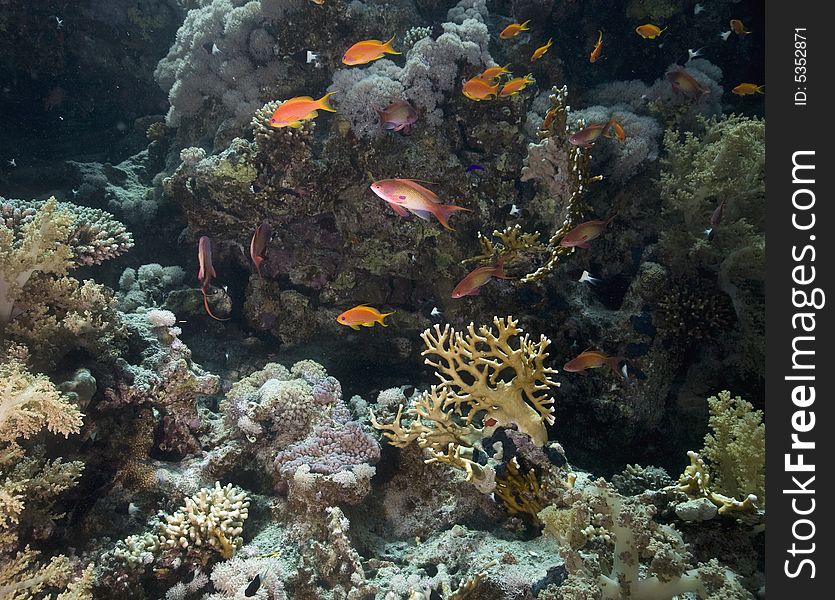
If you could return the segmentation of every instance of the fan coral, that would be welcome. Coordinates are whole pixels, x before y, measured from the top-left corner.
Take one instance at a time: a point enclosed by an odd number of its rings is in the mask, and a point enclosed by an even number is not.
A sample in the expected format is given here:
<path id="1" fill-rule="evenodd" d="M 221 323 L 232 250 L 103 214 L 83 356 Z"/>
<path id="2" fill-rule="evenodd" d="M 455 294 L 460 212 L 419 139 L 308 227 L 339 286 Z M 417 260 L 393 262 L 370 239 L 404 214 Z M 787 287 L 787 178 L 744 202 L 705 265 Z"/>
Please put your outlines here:
<path id="1" fill-rule="evenodd" d="M 535 343 L 517 326 L 519 322 L 510 317 L 506 319 L 494 317 L 495 333 L 491 327 L 469 325 L 466 333 L 457 332 L 448 325 L 425 330 L 421 335 L 427 348 L 421 354 L 436 357 L 424 361 L 434 368 L 441 383 L 413 400 L 406 413 L 413 421 L 404 428 L 402 404 L 392 424 L 382 424 L 371 414 L 372 425 L 381 431 L 393 446 L 404 447 L 414 441 L 432 452 L 426 462 L 443 462 L 465 471 L 468 481 L 474 481 L 483 487 L 492 487 L 492 469 L 485 469 L 476 454 L 485 455 L 479 443 L 500 427 L 512 427 L 529 436 L 536 446 L 543 446 L 547 441 L 546 423 L 553 424 L 553 398 L 547 395 L 548 389 L 560 385 L 550 377 L 557 371 L 544 365 L 550 341 L 543 336 Z"/>

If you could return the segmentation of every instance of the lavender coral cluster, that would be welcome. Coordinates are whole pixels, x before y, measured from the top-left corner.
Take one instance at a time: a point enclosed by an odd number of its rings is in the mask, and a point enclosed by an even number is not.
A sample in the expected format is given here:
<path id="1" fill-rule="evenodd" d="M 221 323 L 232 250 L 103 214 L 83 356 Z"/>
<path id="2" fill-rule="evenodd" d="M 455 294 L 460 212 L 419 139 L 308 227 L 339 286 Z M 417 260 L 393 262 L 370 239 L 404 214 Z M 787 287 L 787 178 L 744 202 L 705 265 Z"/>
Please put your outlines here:
<path id="1" fill-rule="evenodd" d="M 347 407 L 343 402 L 341 386 L 321 365 L 309 360 L 296 363 L 289 370 L 279 364 L 272 363 L 235 384 L 220 405 L 228 428 L 272 475 L 277 484 L 282 481 L 295 481 L 298 487 L 322 486 L 335 482 L 335 487 L 354 488 L 359 484 L 367 493 L 367 483 L 374 471 L 372 466 L 380 457 L 379 445 L 359 421 L 353 420 Z"/>
<path id="2" fill-rule="evenodd" d="M 486 22 L 488 14 L 485 0 L 462 0 L 447 12 L 448 21 L 442 24 L 443 32 L 436 38 L 424 37 L 415 42 L 406 54 L 404 67 L 400 67 L 390 60 L 380 60 L 365 68 L 342 69 L 335 73 L 329 91 L 335 92 L 334 102 L 351 123 L 352 129 L 357 136 L 369 137 L 380 131 L 376 111 L 399 99 L 408 99 L 420 111 L 430 127 L 439 127 L 444 121 L 445 95 L 454 89 L 464 64 L 477 69 L 494 63 L 488 49 L 490 36 Z"/>

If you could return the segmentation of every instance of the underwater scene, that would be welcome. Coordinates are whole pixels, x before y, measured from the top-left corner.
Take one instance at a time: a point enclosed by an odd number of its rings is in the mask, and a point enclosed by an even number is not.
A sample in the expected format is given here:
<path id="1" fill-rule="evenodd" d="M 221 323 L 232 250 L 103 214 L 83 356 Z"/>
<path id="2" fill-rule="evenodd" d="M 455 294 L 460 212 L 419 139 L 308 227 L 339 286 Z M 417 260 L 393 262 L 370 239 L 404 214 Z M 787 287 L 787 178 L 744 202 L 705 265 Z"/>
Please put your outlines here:
<path id="1" fill-rule="evenodd" d="M 765 231 L 764 6 L 760 1 L 706 0 L 0 0 L 0 599 L 217 600 L 739 600 L 765 597 Z"/>

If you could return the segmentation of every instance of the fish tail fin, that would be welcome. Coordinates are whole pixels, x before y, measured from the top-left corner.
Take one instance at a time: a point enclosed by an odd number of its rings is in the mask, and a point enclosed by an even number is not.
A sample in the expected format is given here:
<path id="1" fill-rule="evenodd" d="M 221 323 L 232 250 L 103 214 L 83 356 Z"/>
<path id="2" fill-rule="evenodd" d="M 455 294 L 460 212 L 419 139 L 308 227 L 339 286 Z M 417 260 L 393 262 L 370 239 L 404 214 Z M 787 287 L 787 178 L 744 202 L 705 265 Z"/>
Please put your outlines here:
<path id="1" fill-rule="evenodd" d="M 396 37 L 394 34 L 383 46 L 383 51 L 390 54 L 402 54 L 402 52 L 397 51 L 393 48 L 392 44 Z"/>
<path id="2" fill-rule="evenodd" d="M 502 256 L 496 265 L 493 277 L 501 279 L 514 279 L 506 275 L 504 268 L 506 257 Z"/>
<path id="3" fill-rule="evenodd" d="M 453 230 L 448 223 L 449 216 L 454 212 L 459 211 L 470 211 L 470 209 L 455 205 L 447 205 L 435 204 L 432 211 L 443 227 L 449 230 Z"/>
<path id="4" fill-rule="evenodd" d="M 317 102 L 317 109 L 324 110 L 330 112 L 336 112 L 336 109 L 331 106 L 329 99 L 335 92 L 328 92 L 320 98 Z"/>
<path id="5" fill-rule="evenodd" d="M 521 24 L 520 29 L 522 31 L 528 31 L 529 29 L 528 25 L 531 21 L 532 20 L 527 20 Z"/>
<path id="6" fill-rule="evenodd" d="M 389 325 L 384 321 L 385 317 L 389 316 L 395 313 L 397 311 L 393 311 L 389 313 L 382 313 L 378 319 L 375 321 L 378 323 L 382 326 L 384 327 L 388 327 Z"/>
<path id="7" fill-rule="evenodd" d="M 203 296 L 203 301 L 204 307 L 208 315 L 213 319 L 220 321 L 226 321 L 231 319 L 231 316 L 224 318 L 220 318 L 214 315 L 209 307 L 206 293 L 204 288 L 200 288 Z"/>
<path id="8" fill-rule="evenodd" d="M 756 93 L 763 94 L 764 94 L 764 85 L 763 85 L 756 87 Z"/>
<path id="9" fill-rule="evenodd" d="M 626 378 L 620 369 L 620 363 L 626 361 L 625 357 L 618 356 L 613 357 L 608 357 L 604 362 L 608 367 L 620 377 Z"/>

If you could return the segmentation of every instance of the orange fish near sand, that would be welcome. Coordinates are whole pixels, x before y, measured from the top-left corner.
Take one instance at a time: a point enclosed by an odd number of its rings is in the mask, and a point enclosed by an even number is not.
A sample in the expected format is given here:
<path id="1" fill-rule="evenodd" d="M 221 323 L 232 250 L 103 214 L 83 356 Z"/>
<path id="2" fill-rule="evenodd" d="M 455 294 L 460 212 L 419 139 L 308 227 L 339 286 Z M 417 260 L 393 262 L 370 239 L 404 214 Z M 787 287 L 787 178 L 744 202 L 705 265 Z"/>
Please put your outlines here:
<path id="1" fill-rule="evenodd" d="M 451 297 L 455 299 L 461 298 L 465 296 L 471 296 L 478 295 L 482 286 L 489 282 L 494 277 L 504 279 L 512 279 L 504 274 L 503 266 L 504 268 L 503 259 L 495 266 L 484 266 L 476 268 L 464 277 L 456 286 L 452 292 Z"/>
<path id="2" fill-rule="evenodd" d="M 392 44 L 396 36 L 392 36 L 386 43 L 379 40 L 365 40 L 354 44 L 345 52 L 342 58 L 343 64 L 350 65 L 360 65 L 368 63 L 381 58 L 387 54 L 402 54 L 393 49 Z"/>
<path id="3" fill-rule="evenodd" d="M 749 83 L 741 83 L 732 89 L 732 93 L 736 95 L 743 96 L 754 94 L 764 94 L 764 85 L 757 86 L 757 84 Z"/>
<path id="4" fill-rule="evenodd" d="M 219 318 L 213 314 L 209 307 L 207 297 L 207 292 L 211 290 L 211 279 L 217 276 L 213 266 L 212 259 L 211 243 L 210 238 L 206 236 L 202 236 L 199 240 L 198 245 L 198 262 L 199 266 L 198 277 L 201 282 L 201 292 L 203 296 L 204 307 L 208 315 L 212 318 L 219 321 L 229 320 L 232 317 L 223 318 Z"/>
<path id="5" fill-rule="evenodd" d="M 645 24 L 637 27 L 635 31 L 644 39 L 655 39 L 668 28 L 661 29 L 657 26 L 653 24 Z"/>
<path id="6" fill-rule="evenodd" d="M 572 372 L 586 375 L 585 370 L 607 366 L 616 373 L 625 377 L 625 373 L 622 373 L 619 368 L 620 363 L 625 360 L 622 356 L 610 357 L 600 351 L 586 350 L 566 363 L 562 368 L 567 372 Z"/>
<path id="7" fill-rule="evenodd" d="M 710 90 L 697 81 L 689 72 L 684 69 L 680 68 L 668 72 L 665 77 L 671 82 L 672 88 L 674 93 L 680 94 L 698 101 L 705 95 L 710 94 Z"/>
<path id="8" fill-rule="evenodd" d="M 601 56 L 602 48 L 603 32 L 601 30 L 597 41 L 590 55 L 589 61 L 592 63 L 596 62 Z"/>
<path id="9" fill-rule="evenodd" d="M 480 75 L 465 82 L 462 88 L 462 93 L 469 99 L 475 101 L 489 100 L 496 97 L 499 87 L 498 83 L 491 83 L 489 80 L 483 79 Z"/>
<path id="10" fill-rule="evenodd" d="M 314 119 L 318 116 L 318 110 L 324 110 L 330 112 L 336 112 L 336 110 L 330 106 L 328 98 L 335 92 L 329 92 L 317 100 L 309 96 L 301 96 L 292 98 L 283 102 L 274 112 L 270 121 L 270 126 L 276 128 L 288 127 L 299 128 L 306 121 Z"/>
<path id="11" fill-rule="evenodd" d="M 527 86 L 536 82 L 531 73 L 530 73 L 523 77 L 514 78 L 506 82 L 502 87 L 498 97 L 510 97 L 524 90 Z"/>
<path id="12" fill-rule="evenodd" d="M 510 39 L 516 36 L 521 32 L 529 30 L 528 25 L 530 23 L 530 19 L 521 24 L 515 23 L 510 24 L 506 27 L 500 32 L 499 37 L 502 39 Z"/>
<path id="13" fill-rule="evenodd" d="M 425 220 L 429 220 L 433 214 L 444 228 L 452 230 L 448 223 L 449 216 L 455 211 L 469 211 L 469 209 L 455 205 L 444 205 L 435 193 L 411 179 L 386 179 L 372 183 L 371 187 L 372 191 L 389 204 L 392 209 L 399 215 L 404 217 L 411 213 Z"/>
<path id="14" fill-rule="evenodd" d="M 736 34 L 741 36 L 751 34 L 751 31 L 747 30 L 742 21 L 738 19 L 732 19 L 729 23 L 731 30 Z"/>
<path id="15" fill-rule="evenodd" d="M 363 304 L 348 310 L 339 315 L 336 319 L 340 324 L 348 326 L 355 330 L 359 330 L 360 326 L 367 327 L 372 327 L 377 323 L 384 327 L 388 327 L 384 320 L 388 316 L 395 312 L 385 313 L 381 313 L 376 309 L 370 306 Z"/>
<path id="16" fill-rule="evenodd" d="M 532 63 L 537 60 L 543 56 L 549 49 L 553 44 L 552 38 L 549 38 L 548 42 L 544 45 L 536 49 L 532 54 L 530 59 Z"/>
<path id="17" fill-rule="evenodd" d="M 614 215 L 607 220 L 594 220 L 585 222 L 578 225 L 565 234 L 560 242 L 560 246 L 567 247 L 578 247 L 586 249 L 590 247 L 589 242 L 600 236 L 603 231 L 614 219 Z"/>

